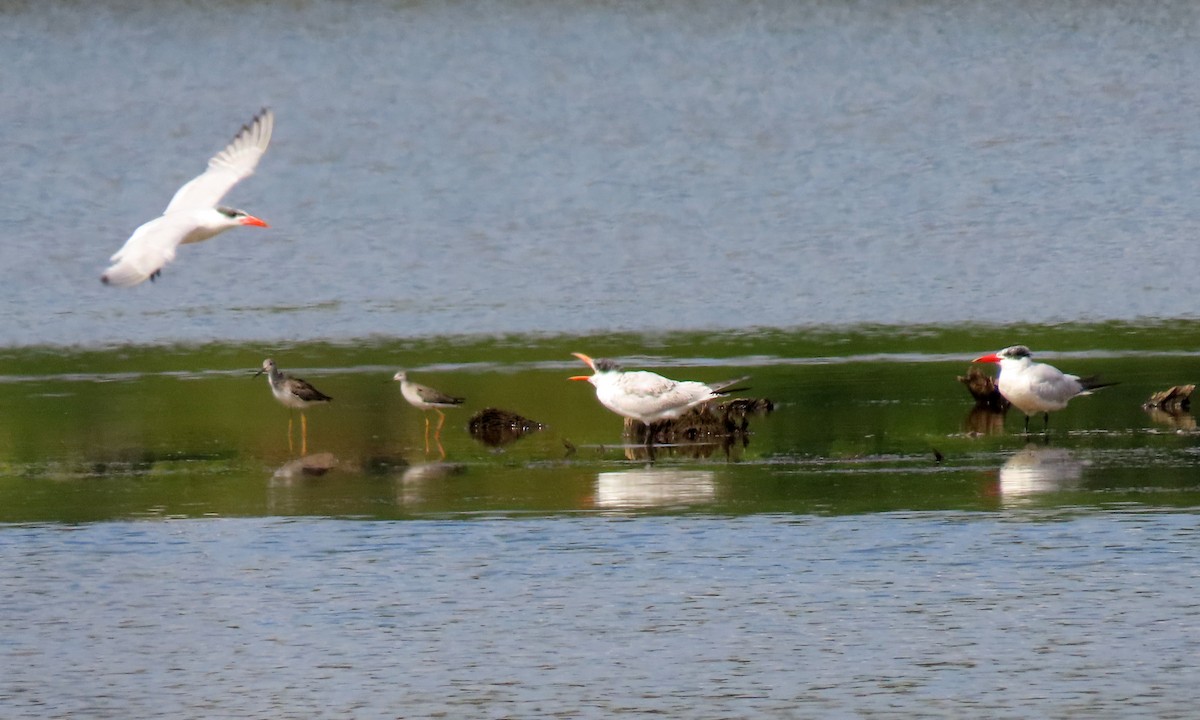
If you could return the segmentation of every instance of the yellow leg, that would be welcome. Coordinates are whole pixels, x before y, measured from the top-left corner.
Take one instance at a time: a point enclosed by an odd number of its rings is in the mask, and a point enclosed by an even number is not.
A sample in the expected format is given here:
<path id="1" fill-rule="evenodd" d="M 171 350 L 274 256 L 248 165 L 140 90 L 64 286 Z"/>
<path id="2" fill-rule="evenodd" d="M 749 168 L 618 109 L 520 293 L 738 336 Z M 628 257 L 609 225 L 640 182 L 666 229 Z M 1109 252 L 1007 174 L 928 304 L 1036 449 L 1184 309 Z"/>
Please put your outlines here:
<path id="1" fill-rule="evenodd" d="M 289 452 L 289 456 L 293 454 L 294 448 L 292 436 L 293 430 L 293 419 L 291 414 L 289 413 L 288 440 Z"/>
<path id="2" fill-rule="evenodd" d="M 429 451 L 429 420 L 427 414 L 425 416 L 425 432 L 424 436 L 425 446 L 425 451 L 427 455 Z"/>
<path id="3" fill-rule="evenodd" d="M 440 439 L 440 434 L 445 422 L 445 414 L 440 410 L 435 408 L 435 410 L 438 414 L 440 418 L 435 433 L 435 439 L 441 458 L 445 460 L 446 454 Z"/>
<path id="4" fill-rule="evenodd" d="M 306 442 L 307 438 L 307 433 L 306 414 L 302 412 L 301 414 L 302 424 L 302 443 L 301 456 L 303 457 L 307 455 L 307 446 Z"/>

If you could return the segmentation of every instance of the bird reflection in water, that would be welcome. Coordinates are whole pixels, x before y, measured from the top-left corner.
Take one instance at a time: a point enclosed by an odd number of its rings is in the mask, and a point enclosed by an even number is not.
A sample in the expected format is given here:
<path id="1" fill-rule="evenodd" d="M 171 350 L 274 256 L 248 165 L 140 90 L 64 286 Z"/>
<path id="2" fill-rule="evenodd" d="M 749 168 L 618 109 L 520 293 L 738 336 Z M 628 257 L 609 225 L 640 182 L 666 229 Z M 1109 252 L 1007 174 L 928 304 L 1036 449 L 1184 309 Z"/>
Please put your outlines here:
<path id="1" fill-rule="evenodd" d="M 1041 445 L 1029 444 L 1006 461 L 999 470 L 999 489 L 1001 497 L 1006 500 L 1021 500 L 1037 494 L 1054 492 L 1068 489 L 1081 483 L 1084 470 L 1088 463 L 1079 459 L 1069 450 Z"/>
<path id="2" fill-rule="evenodd" d="M 599 473 L 596 480 L 594 500 L 595 507 L 613 509 L 692 506 L 715 502 L 716 492 L 715 476 L 712 471 L 688 469 L 670 469 L 647 467 L 642 469 Z"/>
<path id="3" fill-rule="evenodd" d="M 339 465 L 338 460 L 332 453 L 322 452 L 293 459 L 278 468 L 273 474 L 273 479 L 282 480 L 290 480 L 323 476 Z"/>
<path id="4" fill-rule="evenodd" d="M 399 477 L 396 487 L 396 502 L 400 505 L 412 505 L 427 501 L 431 490 L 440 482 L 452 477 L 466 472 L 466 464 L 441 461 L 435 461 L 408 466 Z"/>

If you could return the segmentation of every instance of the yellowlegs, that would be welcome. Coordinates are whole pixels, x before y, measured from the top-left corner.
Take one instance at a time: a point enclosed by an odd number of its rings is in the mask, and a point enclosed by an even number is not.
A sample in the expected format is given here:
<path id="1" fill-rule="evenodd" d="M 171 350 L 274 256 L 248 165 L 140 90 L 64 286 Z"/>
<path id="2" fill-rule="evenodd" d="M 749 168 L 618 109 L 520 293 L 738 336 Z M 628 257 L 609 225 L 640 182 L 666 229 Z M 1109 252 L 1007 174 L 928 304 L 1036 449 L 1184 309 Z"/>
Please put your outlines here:
<path id="1" fill-rule="evenodd" d="M 425 451 L 429 452 L 429 422 L 427 411 L 434 410 L 440 418 L 434 435 L 441 450 L 440 433 L 445 421 L 445 416 L 441 409 L 459 406 L 464 402 L 464 398 L 451 396 L 430 387 L 410 381 L 407 376 L 406 371 L 401 370 L 394 375 L 393 380 L 401 383 L 401 392 L 406 401 L 415 407 L 425 412 Z"/>
<path id="2" fill-rule="evenodd" d="M 263 361 L 262 367 L 254 377 L 265 373 L 274 396 L 279 402 L 290 409 L 301 410 L 302 426 L 302 446 L 301 455 L 306 455 L 306 417 L 304 412 L 310 405 L 330 402 L 332 398 L 322 393 L 305 380 L 291 376 L 279 370 L 274 360 L 268 358 Z M 293 422 L 289 413 L 289 428 L 288 432 L 289 452 L 292 451 L 292 434 Z"/>

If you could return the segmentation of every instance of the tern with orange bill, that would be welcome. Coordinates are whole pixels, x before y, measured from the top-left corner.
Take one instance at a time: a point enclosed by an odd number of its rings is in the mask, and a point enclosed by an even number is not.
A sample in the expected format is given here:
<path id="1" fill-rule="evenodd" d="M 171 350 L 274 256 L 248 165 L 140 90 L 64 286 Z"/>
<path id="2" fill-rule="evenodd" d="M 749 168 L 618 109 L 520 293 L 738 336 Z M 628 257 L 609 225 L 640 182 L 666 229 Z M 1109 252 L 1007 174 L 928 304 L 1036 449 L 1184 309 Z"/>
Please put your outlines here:
<path id="1" fill-rule="evenodd" d="M 1064 409 L 1070 400 L 1077 396 L 1090 394 L 1094 390 L 1114 384 L 1101 382 L 1095 377 L 1082 377 L 1064 373 L 1050 365 L 1033 361 L 1031 352 L 1026 346 L 1016 345 L 977 358 L 972 362 L 988 362 L 998 364 L 1000 369 L 997 379 L 997 387 L 1003 397 L 1025 414 L 1024 429 L 1028 435 L 1030 414 L 1042 413 L 1044 418 L 1044 431 L 1048 430 L 1048 412 Z"/>
<path id="2" fill-rule="evenodd" d="M 649 371 L 624 371 L 614 361 L 606 359 L 594 359 L 582 353 L 571 353 L 593 369 L 593 375 L 569 377 L 569 381 L 589 381 L 595 388 L 597 398 L 603 406 L 619 415 L 639 421 L 650 427 L 658 421 L 678 418 L 688 410 L 732 391 L 732 386 L 746 379 L 742 378 L 713 385 L 695 381 L 677 381 Z M 647 432 L 647 444 L 652 444 L 653 432 Z"/>
<path id="3" fill-rule="evenodd" d="M 209 160 L 207 170 L 184 185 L 177 191 L 162 215 L 138 227 L 126 242 L 110 259 L 111 265 L 100 278 L 106 284 L 124 287 L 137 285 L 148 279 L 153 281 L 160 275 L 163 267 L 175 258 L 178 246 L 207 240 L 231 228 L 242 226 L 268 227 L 266 222 L 246 212 L 217 204 L 236 183 L 252 174 L 269 144 L 273 130 L 274 116 L 270 109 L 264 109 L 242 129 L 228 146 Z"/>

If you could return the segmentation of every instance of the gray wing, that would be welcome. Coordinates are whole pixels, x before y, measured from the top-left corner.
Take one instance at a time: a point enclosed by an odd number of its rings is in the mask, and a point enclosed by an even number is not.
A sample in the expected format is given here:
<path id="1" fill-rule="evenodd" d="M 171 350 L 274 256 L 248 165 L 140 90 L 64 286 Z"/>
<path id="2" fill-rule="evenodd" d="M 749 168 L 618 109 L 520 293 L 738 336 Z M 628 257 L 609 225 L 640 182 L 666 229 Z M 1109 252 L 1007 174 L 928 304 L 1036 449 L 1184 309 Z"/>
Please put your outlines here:
<path id="1" fill-rule="evenodd" d="M 424 385 L 414 384 L 416 392 L 422 401 L 430 404 L 455 405 L 460 404 L 464 402 L 464 398 L 450 396 L 435 389 Z"/>

